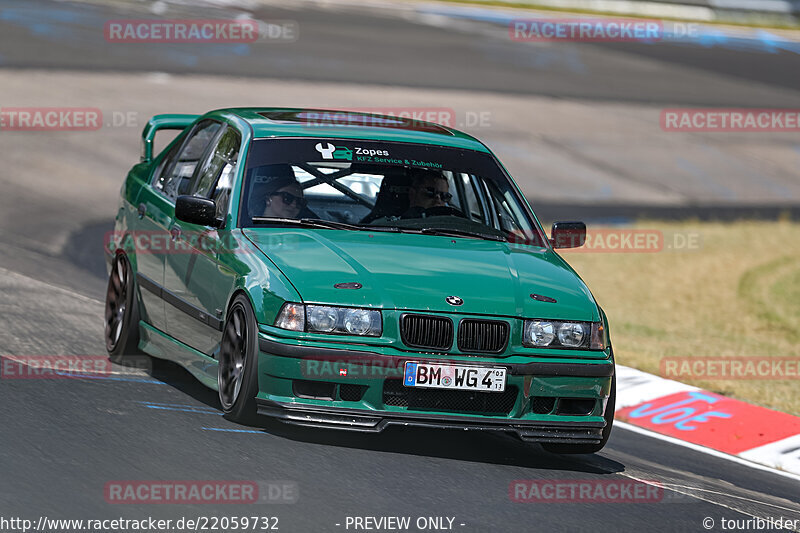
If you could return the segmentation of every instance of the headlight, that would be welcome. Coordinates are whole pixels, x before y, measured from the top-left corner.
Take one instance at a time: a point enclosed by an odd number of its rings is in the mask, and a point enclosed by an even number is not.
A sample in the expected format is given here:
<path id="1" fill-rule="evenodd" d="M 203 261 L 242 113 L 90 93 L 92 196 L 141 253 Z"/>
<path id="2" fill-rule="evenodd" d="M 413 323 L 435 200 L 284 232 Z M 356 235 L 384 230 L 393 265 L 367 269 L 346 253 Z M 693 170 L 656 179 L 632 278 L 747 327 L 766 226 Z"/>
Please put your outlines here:
<path id="1" fill-rule="evenodd" d="M 587 328 L 581 323 L 562 323 L 558 329 L 558 339 L 561 344 L 566 347 L 578 347 L 582 345 L 586 334 Z"/>
<path id="2" fill-rule="evenodd" d="M 338 313 L 335 308 L 322 306 L 308 306 L 308 315 L 309 329 L 320 332 L 332 332 L 336 327 L 338 320 Z"/>
<path id="3" fill-rule="evenodd" d="M 522 342 L 524 346 L 533 347 L 574 348 L 580 348 L 592 350 L 603 350 L 608 346 L 607 338 L 602 323 L 549 321 L 543 320 L 525 320 L 524 325 Z"/>
<path id="4" fill-rule="evenodd" d="M 555 328 L 553 323 L 541 321 L 526 321 L 525 324 L 523 338 L 523 345 L 538 346 L 540 347 L 549 345 L 555 339 Z"/>
<path id="5" fill-rule="evenodd" d="M 373 318 L 373 313 L 377 313 L 376 311 L 372 311 L 361 309 L 349 309 L 344 312 L 344 328 L 348 333 L 356 335 L 367 335 L 372 326 Z"/>
<path id="6" fill-rule="evenodd" d="M 276 319 L 275 326 L 281 328 L 296 331 L 307 331 L 317 333 L 344 334 L 362 336 L 380 336 L 382 332 L 382 323 L 380 311 L 367 309 L 334 307 L 329 306 L 293 304 L 286 303 Z"/>

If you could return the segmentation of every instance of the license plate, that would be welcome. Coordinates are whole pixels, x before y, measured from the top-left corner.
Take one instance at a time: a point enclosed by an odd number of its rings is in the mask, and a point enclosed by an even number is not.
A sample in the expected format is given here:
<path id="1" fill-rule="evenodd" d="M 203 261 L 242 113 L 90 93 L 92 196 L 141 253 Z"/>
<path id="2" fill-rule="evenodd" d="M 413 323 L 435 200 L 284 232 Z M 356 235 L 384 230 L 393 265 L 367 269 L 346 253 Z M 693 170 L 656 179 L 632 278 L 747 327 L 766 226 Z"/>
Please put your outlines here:
<path id="1" fill-rule="evenodd" d="M 505 391 L 506 377 L 506 369 L 469 366 L 443 365 L 414 362 L 405 362 L 404 385 L 408 387 L 414 387 L 501 392 Z"/>

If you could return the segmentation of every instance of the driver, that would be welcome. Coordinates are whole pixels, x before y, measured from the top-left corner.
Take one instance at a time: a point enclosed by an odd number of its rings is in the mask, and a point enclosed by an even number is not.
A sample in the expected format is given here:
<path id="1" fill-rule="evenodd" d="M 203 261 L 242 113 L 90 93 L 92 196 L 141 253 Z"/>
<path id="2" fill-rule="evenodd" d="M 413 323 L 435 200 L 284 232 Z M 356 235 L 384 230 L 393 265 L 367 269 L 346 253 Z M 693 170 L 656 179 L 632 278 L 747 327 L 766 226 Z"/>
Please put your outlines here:
<path id="1" fill-rule="evenodd" d="M 254 183 L 251 195 L 250 211 L 252 216 L 259 216 L 283 218 L 297 218 L 302 210 L 306 207 L 307 201 L 304 197 L 303 190 L 300 184 L 296 179 L 292 167 L 286 163 L 260 166 L 254 170 Z"/>
<path id="2" fill-rule="evenodd" d="M 409 208 L 402 216 L 402 218 L 419 218 L 424 216 L 426 210 L 435 207 L 443 207 L 452 199 L 452 195 L 449 191 L 449 184 L 447 178 L 440 173 L 421 169 L 411 169 L 411 183 L 409 189 Z"/>

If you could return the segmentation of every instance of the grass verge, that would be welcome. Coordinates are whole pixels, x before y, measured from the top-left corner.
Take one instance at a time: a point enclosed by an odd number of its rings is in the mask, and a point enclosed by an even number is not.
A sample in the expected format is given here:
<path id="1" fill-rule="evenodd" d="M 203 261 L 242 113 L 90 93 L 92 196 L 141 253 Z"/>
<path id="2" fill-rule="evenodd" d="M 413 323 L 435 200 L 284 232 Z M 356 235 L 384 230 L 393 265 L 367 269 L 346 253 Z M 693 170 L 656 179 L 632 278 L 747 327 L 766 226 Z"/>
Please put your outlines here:
<path id="1" fill-rule="evenodd" d="M 561 253 L 586 282 L 609 317 L 612 339 L 618 363 L 660 375 L 661 358 L 706 357 L 789 357 L 800 360 L 800 223 L 743 221 L 732 223 L 670 222 L 642 221 L 633 226 L 614 230 L 623 232 L 633 228 L 663 235 L 662 250 L 638 248 L 624 253 L 608 252 L 608 247 L 566 250 Z M 715 392 L 797 415 L 800 411 L 800 378 L 781 380 L 745 379 L 721 380 L 698 377 L 680 380 Z"/>

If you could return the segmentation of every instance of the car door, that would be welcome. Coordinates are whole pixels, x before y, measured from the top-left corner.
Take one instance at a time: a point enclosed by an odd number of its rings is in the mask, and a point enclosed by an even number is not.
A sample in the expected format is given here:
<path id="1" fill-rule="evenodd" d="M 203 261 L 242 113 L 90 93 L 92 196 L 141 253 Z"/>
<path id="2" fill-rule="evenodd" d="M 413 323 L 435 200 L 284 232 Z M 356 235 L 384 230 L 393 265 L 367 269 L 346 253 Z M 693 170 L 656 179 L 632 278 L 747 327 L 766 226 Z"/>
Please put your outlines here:
<path id="1" fill-rule="evenodd" d="M 174 216 L 175 200 L 178 195 L 188 190 L 190 180 L 199 159 L 198 153 L 202 154 L 221 127 L 221 123 L 205 120 L 194 125 L 189 133 L 173 144 L 152 175 L 151 186 L 143 189 L 137 201 L 139 219 L 137 249 L 138 280 L 141 288 L 142 298 L 147 314 L 149 323 L 163 332 L 167 332 L 167 316 L 164 296 L 166 259 L 175 252 L 174 239 L 170 233 Z"/>
<path id="2" fill-rule="evenodd" d="M 164 301 L 161 293 L 164 283 L 164 272 L 165 256 L 169 247 L 169 226 L 174 207 L 167 192 L 170 188 L 170 174 L 183 143 L 183 139 L 178 139 L 168 150 L 158 163 L 152 175 L 149 186 L 142 188 L 137 198 L 137 218 L 134 229 L 137 264 L 137 281 L 140 287 L 141 301 L 144 321 L 161 331 L 166 332 L 166 323 Z"/>
<path id="3" fill-rule="evenodd" d="M 222 322 L 226 301 L 234 286 L 234 272 L 229 266 L 236 251 L 228 249 L 230 229 L 205 227 L 174 219 L 171 232 L 176 239 L 176 247 L 186 252 L 169 255 L 165 265 L 165 279 L 166 289 L 179 305 L 167 305 L 167 325 L 170 336 L 207 355 L 213 356 L 217 350 L 221 337 Z M 227 214 L 231 190 L 236 173 L 242 135 L 234 128 L 226 125 L 218 134 L 198 165 L 190 184 L 188 194 L 213 199 L 217 204 L 217 218 L 224 222 Z"/>

